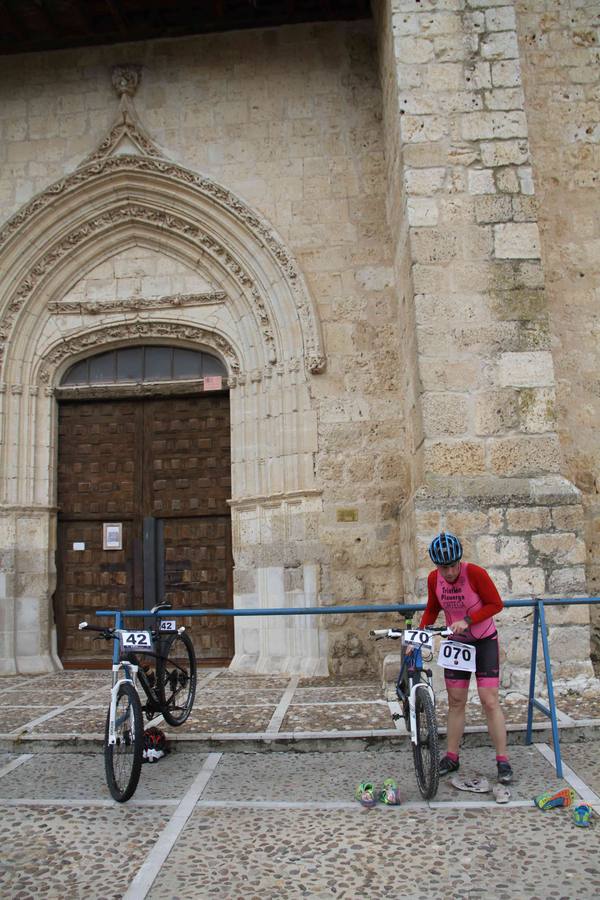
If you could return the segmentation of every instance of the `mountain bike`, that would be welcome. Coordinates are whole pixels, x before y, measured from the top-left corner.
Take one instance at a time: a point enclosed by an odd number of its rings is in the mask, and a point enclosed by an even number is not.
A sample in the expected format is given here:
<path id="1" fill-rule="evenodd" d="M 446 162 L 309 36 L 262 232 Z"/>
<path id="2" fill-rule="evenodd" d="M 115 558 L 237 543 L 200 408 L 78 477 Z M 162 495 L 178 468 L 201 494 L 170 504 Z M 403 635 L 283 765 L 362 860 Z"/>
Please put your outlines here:
<path id="1" fill-rule="evenodd" d="M 171 726 L 180 726 L 187 720 L 194 703 L 196 687 L 196 660 L 191 638 L 183 627 L 177 628 L 175 619 L 163 617 L 162 613 L 171 609 L 169 604 L 159 604 L 148 613 L 158 619 L 156 627 L 146 630 L 129 631 L 121 627 L 123 614 L 115 611 L 115 627 L 94 626 L 85 622 L 79 623 L 79 630 L 97 632 L 99 638 L 113 641 L 113 657 L 111 698 L 105 726 L 104 755 L 107 785 L 112 796 L 117 802 L 124 802 L 131 798 L 137 787 L 141 771 L 144 743 L 143 712 L 149 720 L 160 714 Z M 142 705 L 137 688 L 139 682 L 147 701 Z"/>
<path id="2" fill-rule="evenodd" d="M 439 752 L 438 729 L 435 711 L 435 697 L 432 686 L 432 671 L 423 667 L 423 649 L 432 649 L 433 634 L 438 633 L 445 637 L 451 636 L 452 631 L 444 626 L 424 629 L 412 628 L 410 622 L 406 622 L 404 629 L 390 628 L 370 631 L 370 635 L 379 640 L 385 638 L 402 639 L 401 663 L 396 685 L 396 694 L 401 704 L 407 731 L 410 735 L 417 783 L 422 797 L 428 801 L 437 794 L 439 780 Z M 401 716 L 397 712 L 393 717 L 397 721 Z"/>

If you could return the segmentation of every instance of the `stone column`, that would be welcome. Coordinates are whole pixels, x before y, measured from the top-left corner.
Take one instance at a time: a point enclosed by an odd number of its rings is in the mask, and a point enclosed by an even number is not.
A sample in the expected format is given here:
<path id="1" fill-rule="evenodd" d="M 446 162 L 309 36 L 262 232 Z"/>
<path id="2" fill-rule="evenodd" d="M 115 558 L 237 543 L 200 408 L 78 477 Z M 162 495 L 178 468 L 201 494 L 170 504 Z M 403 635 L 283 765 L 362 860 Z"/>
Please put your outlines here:
<path id="1" fill-rule="evenodd" d="M 55 511 L 31 508 L 5 508 L 0 509 L 0 552 L 2 556 L 0 579 L 0 675 L 45 673 L 61 668 L 54 649 L 53 624 L 51 616 L 51 598 L 55 587 L 54 546 Z"/>
<path id="2" fill-rule="evenodd" d="M 406 596 L 424 597 L 428 541 L 442 526 L 462 536 L 467 558 L 488 567 L 504 597 L 585 595 L 583 525 L 580 492 L 562 476 L 555 412 L 555 382 L 521 74 L 513 3 L 483 0 L 383 0 L 377 7 L 385 101 L 390 226 L 396 238 L 398 291 L 403 295 L 403 325 L 407 362 L 415 365 L 408 379 L 414 455 L 414 490 L 402 513 Z M 551 645 L 558 676 L 590 675 L 588 609 L 580 606 L 575 613 L 551 613 Z M 526 670 L 531 629 L 521 621 L 526 614 L 503 614 L 504 649 L 513 666 L 505 667 L 506 678 L 521 685 Z M 569 625 L 570 651 L 566 651 L 563 625 Z"/>

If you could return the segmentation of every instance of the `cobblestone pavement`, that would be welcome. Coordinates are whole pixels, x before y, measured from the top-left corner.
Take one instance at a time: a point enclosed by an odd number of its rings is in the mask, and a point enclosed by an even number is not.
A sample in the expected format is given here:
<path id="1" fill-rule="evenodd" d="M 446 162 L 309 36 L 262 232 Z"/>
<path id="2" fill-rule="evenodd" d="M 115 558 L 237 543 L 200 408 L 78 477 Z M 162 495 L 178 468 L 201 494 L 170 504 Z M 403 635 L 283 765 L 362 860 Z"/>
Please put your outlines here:
<path id="1" fill-rule="evenodd" d="M 209 738 L 220 735 L 239 740 L 249 736 L 271 739 L 307 735 L 330 735 L 337 732 L 381 737 L 405 734 L 404 724 L 392 720 L 395 708 L 379 682 L 344 678 L 305 678 L 278 676 L 249 676 L 222 670 L 200 670 L 196 701 L 189 720 L 179 729 L 166 729 L 172 740 L 189 741 L 203 736 Z M 42 740 L 102 739 L 107 708 L 110 672 L 83 670 L 36 677 L 13 676 L 0 679 L 0 741 L 6 743 L 18 739 L 21 745 Z M 600 694 L 584 697 L 575 694 L 557 697 L 559 723 L 567 738 L 570 730 L 600 726 Z M 527 711 L 527 697 L 512 691 L 502 698 L 509 731 L 523 732 Z M 474 693 L 467 717 L 467 732 L 485 731 L 485 717 Z M 444 732 L 447 712 L 445 693 L 442 689 L 436 700 L 439 728 Z M 547 730 L 548 720 L 537 708 L 534 712 L 534 725 Z"/>
<path id="2" fill-rule="evenodd" d="M 109 673 L 88 672 L 1 679 L 0 810 L 3 844 L 0 860 L 0 898 L 173 898 L 378 898 L 409 895 L 421 898 L 588 898 L 600 896 L 600 764 L 597 698 L 559 699 L 564 779 L 557 779 L 546 732 L 538 732 L 534 746 L 511 745 L 510 752 L 516 776 L 509 805 L 499 806 L 490 794 L 463 794 L 442 779 L 435 802 L 422 802 L 416 785 L 410 747 L 391 717 L 392 710 L 378 684 L 348 679 L 246 678 L 224 671 L 202 672 L 198 697 L 184 740 L 172 741 L 173 752 L 158 763 L 144 766 L 136 795 L 125 805 L 112 802 L 105 783 L 101 736 L 108 698 Z M 533 795 L 569 785 L 597 810 L 597 826 L 589 829 L 575 827 L 569 810 L 538 811 L 531 802 Z M 367 779 L 379 784 L 390 775 L 400 783 L 402 805 L 364 810 L 353 798 L 356 783 Z M 494 777 L 494 753 L 482 734 L 479 747 L 468 742 L 461 752 L 461 774 Z M 203 752 L 193 740 L 210 725 L 229 737 L 231 752 Z M 505 697 L 508 720 L 522 739 L 525 698 Z M 330 736 L 327 742 L 292 743 L 276 740 L 283 734 L 307 734 Z M 473 703 L 469 716 L 473 728 L 480 728 L 479 708 Z M 261 752 L 252 752 L 252 737 L 262 736 Z M 347 736 L 358 736 L 349 750 Z M 393 746 L 383 738 L 396 734 Z M 418 840 L 418 853 L 407 848 Z"/>

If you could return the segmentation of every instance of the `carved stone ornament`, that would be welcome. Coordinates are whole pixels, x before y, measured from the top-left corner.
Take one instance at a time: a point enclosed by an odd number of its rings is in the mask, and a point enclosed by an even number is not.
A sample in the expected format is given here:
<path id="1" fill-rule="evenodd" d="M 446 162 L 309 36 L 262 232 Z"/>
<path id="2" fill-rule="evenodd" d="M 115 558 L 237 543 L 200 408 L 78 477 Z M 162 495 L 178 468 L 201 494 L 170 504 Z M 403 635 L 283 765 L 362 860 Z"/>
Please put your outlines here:
<path id="1" fill-rule="evenodd" d="M 193 242 L 201 253 L 209 254 L 219 266 L 226 268 L 238 283 L 248 290 L 258 307 L 255 311 L 267 350 L 268 359 L 273 363 L 276 359 L 275 340 L 265 306 L 251 278 L 222 244 L 193 224 L 186 220 L 150 206 L 139 204 L 128 204 L 111 209 L 75 229 L 43 256 L 16 289 L 0 322 L 0 340 L 7 340 L 13 323 L 19 311 L 38 284 L 67 255 L 79 246 L 122 223 L 132 221 L 144 222 L 180 235 Z"/>
<path id="2" fill-rule="evenodd" d="M 233 376 L 240 376 L 240 366 L 238 357 L 233 347 L 224 337 L 201 327 L 186 324 L 166 322 L 141 322 L 138 321 L 109 326 L 90 332 L 80 334 L 63 341 L 48 352 L 43 359 L 38 374 L 38 380 L 49 385 L 54 370 L 62 360 L 89 350 L 91 355 L 97 349 L 106 345 L 122 343 L 132 339 L 143 340 L 151 338 L 167 338 L 200 344 L 217 351 L 226 361 L 229 370 Z"/>
<path id="3" fill-rule="evenodd" d="M 204 293 L 182 294 L 177 294 L 151 298 L 132 297 L 125 299 L 119 299 L 103 301 L 49 301 L 48 306 L 49 312 L 54 315 L 79 315 L 83 314 L 96 315 L 125 312 L 125 313 L 157 309 L 213 305 L 222 303 L 228 298 L 225 291 L 213 291 Z"/>
<path id="4" fill-rule="evenodd" d="M 141 66 L 136 64 L 128 64 L 120 66 L 114 66 L 112 72 L 112 84 L 120 98 L 125 94 L 131 97 L 135 96 L 141 77 Z"/>
<path id="5" fill-rule="evenodd" d="M 122 132 L 109 138 L 103 150 L 98 150 L 93 161 L 60 180 L 38 195 L 10 219 L 0 232 L 0 249 L 8 244 L 22 227 L 28 226 L 34 217 L 62 197 L 87 186 L 92 182 L 113 177 L 117 174 L 141 173 L 197 190 L 213 203 L 221 207 L 246 226 L 261 246 L 268 250 L 280 269 L 291 292 L 302 328 L 306 366 L 311 373 L 322 372 L 325 367 L 325 357 L 316 316 L 303 281 L 292 257 L 275 236 L 269 226 L 247 206 L 223 186 L 167 160 L 156 158 L 160 152 L 154 148 L 154 155 L 138 156 L 107 156 L 111 140 L 116 144 Z M 81 226 L 43 257 L 24 280 L 9 303 L 9 312 L 0 325 L 0 338 L 9 336 L 7 330 L 21 305 L 21 301 L 30 293 L 40 276 L 50 265 L 87 237 L 118 220 L 123 213 L 116 209 Z M 253 282 L 223 247 L 207 234 L 201 234 L 197 226 L 155 209 L 147 209 L 143 221 L 152 221 L 164 228 L 182 233 L 199 241 L 206 250 L 213 250 L 240 282 L 247 286 Z M 273 346 L 272 329 L 269 325 L 265 336 L 269 349 Z M 140 206 L 129 206 L 127 215 L 134 219 L 134 209 L 141 210 Z M 259 318 L 267 314 L 258 309 Z"/>

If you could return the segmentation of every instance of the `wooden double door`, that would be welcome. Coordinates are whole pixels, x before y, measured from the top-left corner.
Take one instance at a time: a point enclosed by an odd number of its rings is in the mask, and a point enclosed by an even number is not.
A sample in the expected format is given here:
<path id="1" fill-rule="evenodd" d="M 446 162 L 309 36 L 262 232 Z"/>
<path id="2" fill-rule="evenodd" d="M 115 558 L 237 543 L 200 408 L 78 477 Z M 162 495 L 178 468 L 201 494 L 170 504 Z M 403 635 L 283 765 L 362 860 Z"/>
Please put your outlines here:
<path id="1" fill-rule="evenodd" d="M 97 609 L 144 609 L 164 600 L 177 608 L 230 608 L 232 604 L 231 522 L 227 500 L 230 496 L 230 434 L 229 395 L 226 391 L 194 396 L 143 399 L 62 401 L 59 410 L 57 581 L 55 608 L 60 655 L 65 666 L 104 665 L 111 655 L 108 646 L 77 630 L 79 621 L 101 622 L 95 615 Z M 233 655 L 233 618 L 203 616 L 178 620 L 191 630 L 199 663 L 226 665 Z M 122 549 L 106 549 L 107 525 L 112 526 L 112 544 L 120 534 Z M 140 620 L 131 619 L 129 625 L 141 627 Z"/>

